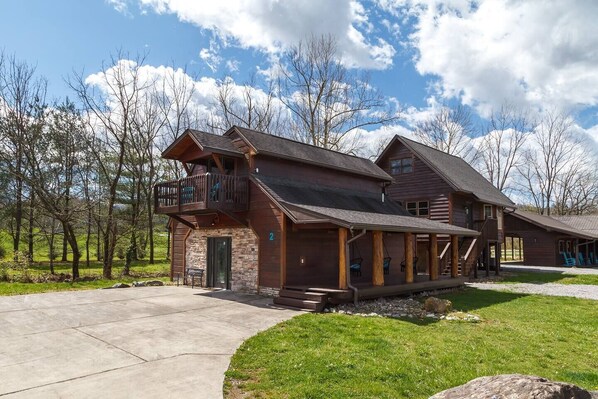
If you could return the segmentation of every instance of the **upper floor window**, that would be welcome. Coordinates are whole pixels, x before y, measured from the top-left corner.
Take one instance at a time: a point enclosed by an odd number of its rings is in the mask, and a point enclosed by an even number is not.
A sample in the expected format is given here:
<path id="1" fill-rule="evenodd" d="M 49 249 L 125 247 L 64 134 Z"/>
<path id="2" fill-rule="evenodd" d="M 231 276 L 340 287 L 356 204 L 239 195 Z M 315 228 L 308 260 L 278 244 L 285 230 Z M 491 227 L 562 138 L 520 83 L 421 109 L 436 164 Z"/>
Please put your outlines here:
<path id="1" fill-rule="evenodd" d="M 395 159 L 390 160 L 390 164 L 391 174 L 396 175 L 396 174 L 409 173 L 413 171 L 413 158 L 409 157 L 411 158 Z"/>
<path id="2" fill-rule="evenodd" d="M 408 212 L 415 216 L 428 216 L 429 214 L 429 202 L 427 201 L 413 201 L 411 202 L 406 202 L 406 208 Z"/>
<path id="3" fill-rule="evenodd" d="M 492 205 L 485 204 L 483 209 L 484 213 L 484 220 L 486 219 L 493 218 Z"/>

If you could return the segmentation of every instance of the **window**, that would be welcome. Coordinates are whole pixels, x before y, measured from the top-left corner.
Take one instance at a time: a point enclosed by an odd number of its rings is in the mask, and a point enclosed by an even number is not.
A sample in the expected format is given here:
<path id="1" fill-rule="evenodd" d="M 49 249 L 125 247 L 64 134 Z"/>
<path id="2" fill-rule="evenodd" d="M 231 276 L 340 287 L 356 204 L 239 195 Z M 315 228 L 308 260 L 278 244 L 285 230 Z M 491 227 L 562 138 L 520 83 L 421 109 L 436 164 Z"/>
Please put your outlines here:
<path id="1" fill-rule="evenodd" d="M 402 159 L 394 159 L 390 161 L 391 174 L 396 175 L 396 174 L 409 173 L 413 171 L 413 158 L 404 158 Z"/>
<path id="2" fill-rule="evenodd" d="M 427 201 L 414 201 L 412 202 L 406 202 L 406 210 L 411 214 L 415 216 L 428 216 L 429 214 L 429 202 Z"/>
<path id="3" fill-rule="evenodd" d="M 497 208 L 497 212 L 498 228 L 499 230 L 503 230 L 503 212 L 501 207 L 501 209 Z"/>
<path id="4" fill-rule="evenodd" d="M 493 217 L 492 212 L 492 205 L 487 205 L 485 204 L 483 209 L 484 213 L 484 219 L 488 219 Z"/>

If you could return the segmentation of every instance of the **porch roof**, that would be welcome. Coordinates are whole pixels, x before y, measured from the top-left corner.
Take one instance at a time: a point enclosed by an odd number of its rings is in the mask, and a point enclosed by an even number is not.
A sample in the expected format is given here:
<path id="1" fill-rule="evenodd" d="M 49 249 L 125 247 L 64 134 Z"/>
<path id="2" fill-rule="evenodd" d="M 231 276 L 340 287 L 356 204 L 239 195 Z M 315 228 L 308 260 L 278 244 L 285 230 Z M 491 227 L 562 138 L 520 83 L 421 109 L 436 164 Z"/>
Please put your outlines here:
<path id="1" fill-rule="evenodd" d="M 563 234 L 586 239 L 593 239 L 598 238 L 597 236 L 588 231 L 581 230 L 569 224 L 563 223 L 565 222 L 549 216 L 536 214 L 537 213 L 528 212 L 520 210 L 516 210 L 508 213 L 507 214 L 537 226 L 547 231 L 554 231 Z"/>
<path id="2" fill-rule="evenodd" d="M 363 192 L 310 184 L 305 184 L 262 176 L 253 175 L 252 179 L 296 224 L 323 223 L 330 223 L 351 229 L 361 229 L 400 232 L 450 234 L 464 236 L 478 236 L 479 232 L 414 216 L 413 216 L 397 203 L 387 198 L 383 203 L 381 193 Z"/>

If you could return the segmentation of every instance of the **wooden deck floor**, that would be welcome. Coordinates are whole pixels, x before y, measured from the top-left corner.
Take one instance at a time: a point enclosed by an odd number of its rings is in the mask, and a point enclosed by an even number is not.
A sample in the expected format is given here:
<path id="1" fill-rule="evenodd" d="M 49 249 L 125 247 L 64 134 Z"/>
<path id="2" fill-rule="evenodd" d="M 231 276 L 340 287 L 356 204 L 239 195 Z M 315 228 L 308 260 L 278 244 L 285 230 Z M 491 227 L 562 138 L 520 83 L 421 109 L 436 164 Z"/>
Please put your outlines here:
<path id="1" fill-rule="evenodd" d="M 372 299 L 382 297 L 408 295 L 428 291 L 461 287 L 469 279 L 462 277 L 452 278 L 445 276 L 440 276 L 438 280 L 430 281 L 428 275 L 418 275 L 414 283 L 407 284 L 407 283 L 375 287 L 370 284 L 364 283 L 354 284 L 358 290 L 358 299 Z M 286 286 L 285 288 L 310 292 L 328 293 L 328 302 L 335 304 L 349 302 L 353 300 L 353 291 L 349 289 L 344 290 L 333 287 L 327 287 L 309 286 L 305 285 L 299 286 L 296 285 L 292 286 Z"/>

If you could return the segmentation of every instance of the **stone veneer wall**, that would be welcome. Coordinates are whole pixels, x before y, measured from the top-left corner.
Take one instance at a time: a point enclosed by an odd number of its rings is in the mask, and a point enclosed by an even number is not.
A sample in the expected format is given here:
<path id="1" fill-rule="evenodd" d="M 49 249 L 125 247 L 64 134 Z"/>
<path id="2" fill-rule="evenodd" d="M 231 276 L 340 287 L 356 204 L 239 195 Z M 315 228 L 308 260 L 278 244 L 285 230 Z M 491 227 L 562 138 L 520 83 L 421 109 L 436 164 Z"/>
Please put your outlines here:
<path id="1" fill-rule="evenodd" d="M 258 239 L 251 229 L 247 228 L 222 228 L 218 229 L 205 229 L 193 230 L 186 240 L 186 265 L 196 267 L 207 268 L 207 237 L 232 237 L 231 262 L 231 290 L 236 291 L 250 293 L 258 293 Z M 207 273 L 203 276 L 207 279 Z"/>

